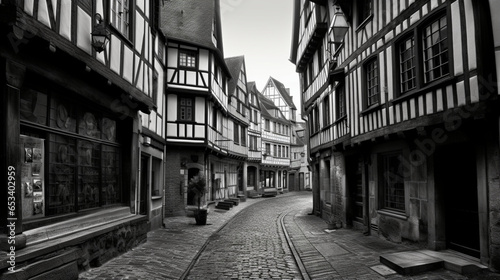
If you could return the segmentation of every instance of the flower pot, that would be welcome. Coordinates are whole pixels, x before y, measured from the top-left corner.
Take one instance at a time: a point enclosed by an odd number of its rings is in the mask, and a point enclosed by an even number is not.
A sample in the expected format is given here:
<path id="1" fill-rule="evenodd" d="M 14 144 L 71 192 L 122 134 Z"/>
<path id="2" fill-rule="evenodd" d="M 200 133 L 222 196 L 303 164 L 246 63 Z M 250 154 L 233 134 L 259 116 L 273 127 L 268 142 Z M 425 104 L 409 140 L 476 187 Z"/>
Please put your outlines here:
<path id="1" fill-rule="evenodd" d="M 327 228 L 328 230 L 332 230 L 336 228 L 335 225 L 336 227 L 335 223 L 331 223 L 327 222 Z"/>
<path id="2" fill-rule="evenodd" d="M 207 217 L 208 213 L 207 209 L 202 209 L 198 210 L 198 209 L 194 211 L 194 215 L 196 222 L 197 225 L 206 225 Z"/>

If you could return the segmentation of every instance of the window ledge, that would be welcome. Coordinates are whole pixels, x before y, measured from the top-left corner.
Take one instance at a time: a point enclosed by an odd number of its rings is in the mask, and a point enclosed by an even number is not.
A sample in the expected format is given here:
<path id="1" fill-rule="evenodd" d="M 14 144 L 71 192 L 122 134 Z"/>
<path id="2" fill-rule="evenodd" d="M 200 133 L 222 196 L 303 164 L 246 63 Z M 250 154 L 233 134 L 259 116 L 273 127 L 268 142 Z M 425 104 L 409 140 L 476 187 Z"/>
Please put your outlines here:
<path id="1" fill-rule="evenodd" d="M 391 101 L 392 104 L 397 104 L 405 101 L 409 99 L 417 97 L 433 90 L 439 87 L 442 87 L 456 82 L 456 78 L 454 77 L 448 77 L 436 81 L 425 86 L 421 88 L 413 90 L 402 95 L 396 98 Z"/>
<path id="2" fill-rule="evenodd" d="M 390 217 L 399 219 L 404 220 L 406 221 L 408 218 L 405 214 L 393 210 L 385 209 L 381 209 L 377 211 L 377 213 L 385 216 L 389 216 Z"/>
<path id="3" fill-rule="evenodd" d="M 341 122 L 345 120 L 346 118 L 347 120 L 347 116 L 346 114 L 336 120 L 333 124 L 334 125 L 336 125 Z"/>
<path id="4" fill-rule="evenodd" d="M 163 196 L 152 196 L 151 199 L 154 200 L 158 200 L 163 198 Z"/>
<path id="5" fill-rule="evenodd" d="M 378 103 L 376 104 L 375 104 L 371 106 L 360 112 L 360 115 L 365 115 L 379 109 L 384 105 L 379 103 Z"/>

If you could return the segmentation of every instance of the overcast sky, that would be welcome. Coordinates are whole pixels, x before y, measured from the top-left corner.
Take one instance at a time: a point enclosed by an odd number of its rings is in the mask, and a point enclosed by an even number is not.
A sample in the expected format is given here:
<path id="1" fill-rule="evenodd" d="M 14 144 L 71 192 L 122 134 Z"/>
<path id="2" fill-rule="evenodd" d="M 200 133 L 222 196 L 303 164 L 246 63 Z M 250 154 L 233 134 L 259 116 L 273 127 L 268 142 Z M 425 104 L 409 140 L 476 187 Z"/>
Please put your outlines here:
<path id="1" fill-rule="evenodd" d="M 291 46 L 292 24 L 293 1 L 289 0 L 221 0 L 222 32 L 224 47 L 224 54 L 226 58 L 236 56 L 244 55 L 247 73 L 247 80 L 256 82 L 257 89 L 261 92 L 270 76 L 283 83 L 285 87 L 289 88 L 295 104 L 298 118 L 301 110 L 300 99 L 299 77 L 295 70 L 295 65 L 289 62 Z"/>

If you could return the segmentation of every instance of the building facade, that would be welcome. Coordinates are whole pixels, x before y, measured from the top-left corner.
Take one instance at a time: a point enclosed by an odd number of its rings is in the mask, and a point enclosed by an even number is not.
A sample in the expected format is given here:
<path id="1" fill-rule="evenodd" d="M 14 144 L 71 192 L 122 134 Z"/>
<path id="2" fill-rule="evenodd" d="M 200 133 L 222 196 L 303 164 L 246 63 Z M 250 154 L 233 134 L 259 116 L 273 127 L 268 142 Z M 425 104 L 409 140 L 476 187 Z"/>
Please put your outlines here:
<path id="1" fill-rule="evenodd" d="M 228 89 L 229 127 L 232 132 L 228 146 L 228 155 L 231 160 L 228 163 L 229 175 L 228 192 L 225 197 L 230 197 L 245 196 L 246 194 L 248 175 L 249 139 L 248 134 L 250 119 L 249 95 L 247 87 L 247 77 L 246 73 L 245 60 L 243 56 L 238 56 L 225 59 L 226 64 L 229 69 L 230 73 L 233 78 L 228 82 Z"/>
<path id="2" fill-rule="evenodd" d="M 260 104 L 258 96 L 261 93 L 257 90 L 255 82 L 248 82 L 247 86 L 248 90 L 249 116 L 248 139 L 247 182 L 247 186 L 246 193 L 248 197 L 250 197 L 260 194 L 260 164 L 262 160 L 262 135 L 261 112 Z"/>
<path id="3" fill-rule="evenodd" d="M 495 1 L 316 1 L 296 0 L 294 16 L 294 36 L 291 57 L 301 77 L 303 115 L 307 116 L 310 133 L 309 146 L 313 171 L 314 211 L 326 219 L 332 216 L 347 226 L 361 229 L 367 233 L 397 242 L 405 240 L 422 243 L 432 250 L 453 249 L 475 257 L 494 270 L 500 270 L 499 200 L 498 167 L 499 140 L 498 87 L 500 31 L 495 12 L 500 10 L 500 4 Z M 342 30 L 341 15 L 345 16 L 348 25 L 345 33 L 334 37 Z"/>
<path id="4" fill-rule="evenodd" d="M 290 164 L 290 152 L 291 122 L 285 117 L 277 106 L 268 98 L 260 93 L 259 98 L 261 112 L 262 134 L 262 155 L 260 175 L 260 185 L 262 194 L 266 195 L 266 189 L 276 189 L 276 194 L 288 191 L 288 175 Z"/>
<path id="5" fill-rule="evenodd" d="M 144 241 L 151 225 L 148 216 L 154 218 L 149 211 L 161 209 L 161 202 L 154 206 L 150 197 L 153 192 L 140 182 L 141 138 L 140 132 L 161 136 L 161 128 L 143 124 L 146 115 L 153 124 L 165 113 L 162 105 L 163 87 L 156 82 L 163 76 L 163 37 L 158 35 L 156 22 L 157 8 L 153 1 L 132 1 L 122 6 L 122 1 L 0 1 L 0 31 L 5 39 L 0 44 L 2 110 L 3 119 L 1 124 L 2 170 L 8 170 L 9 193 L 5 190 L 0 196 L 5 205 L 13 206 L 0 211 L 2 250 L 16 253 L 15 263 L 10 262 L 7 254 L 1 257 L 0 274 L 21 278 L 21 272 L 50 278 L 63 271 L 67 277 L 77 278 L 78 272 L 100 264 Z M 107 44 L 93 43 L 94 36 L 101 27 L 106 30 Z M 163 147 L 159 139 L 158 156 L 161 166 Z M 51 266 L 45 265 L 47 256 L 51 257 Z"/>
<path id="6" fill-rule="evenodd" d="M 235 191 L 238 170 L 229 156 L 228 149 L 233 137 L 230 125 L 228 97 L 228 81 L 231 77 L 223 55 L 222 35 L 220 25 L 220 9 L 218 0 L 199 2 L 195 6 L 193 1 L 166 1 L 161 10 L 161 28 L 168 40 L 167 46 L 166 87 L 166 105 L 168 109 L 165 121 L 167 153 L 167 164 L 165 172 L 165 215 L 183 215 L 187 206 L 195 205 L 194 198 L 187 191 L 187 184 L 189 179 L 201 172 L 208 180 L 208 189 L 207 200 L 213 200 L 227 197 L 231 191 Z M 188 24 L 183 24 L 189 16 Z"/>

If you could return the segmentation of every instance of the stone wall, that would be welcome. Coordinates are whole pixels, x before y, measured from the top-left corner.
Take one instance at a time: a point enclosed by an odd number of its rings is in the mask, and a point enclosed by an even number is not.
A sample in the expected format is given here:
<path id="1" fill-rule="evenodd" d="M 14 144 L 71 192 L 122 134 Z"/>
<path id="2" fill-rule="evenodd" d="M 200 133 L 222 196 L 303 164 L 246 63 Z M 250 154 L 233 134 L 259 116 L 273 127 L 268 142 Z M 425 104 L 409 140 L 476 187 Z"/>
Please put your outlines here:
<path id="1" fill-rule="evenodd" d="M 85 271 L 92 267 L 98 267 L 115 257 L 124 253 L 141 243 L 146 242 L 149 229 L 149 224 L 146 218 L 138 218 L 131 221 L 120 224 L 101 227 L 97 232 L 91 229 L 77 233 L 73 235 L 62 237 L 56 242 L 51 245 L 40 244 L 29 246 L 17 253 L 15 272 L 8 271 L 7 268 L 0 272 L 1 280 L 7 280 L 14 279 L 18 280 L 31 279 L 78 279 L 79 272 Z"/>

